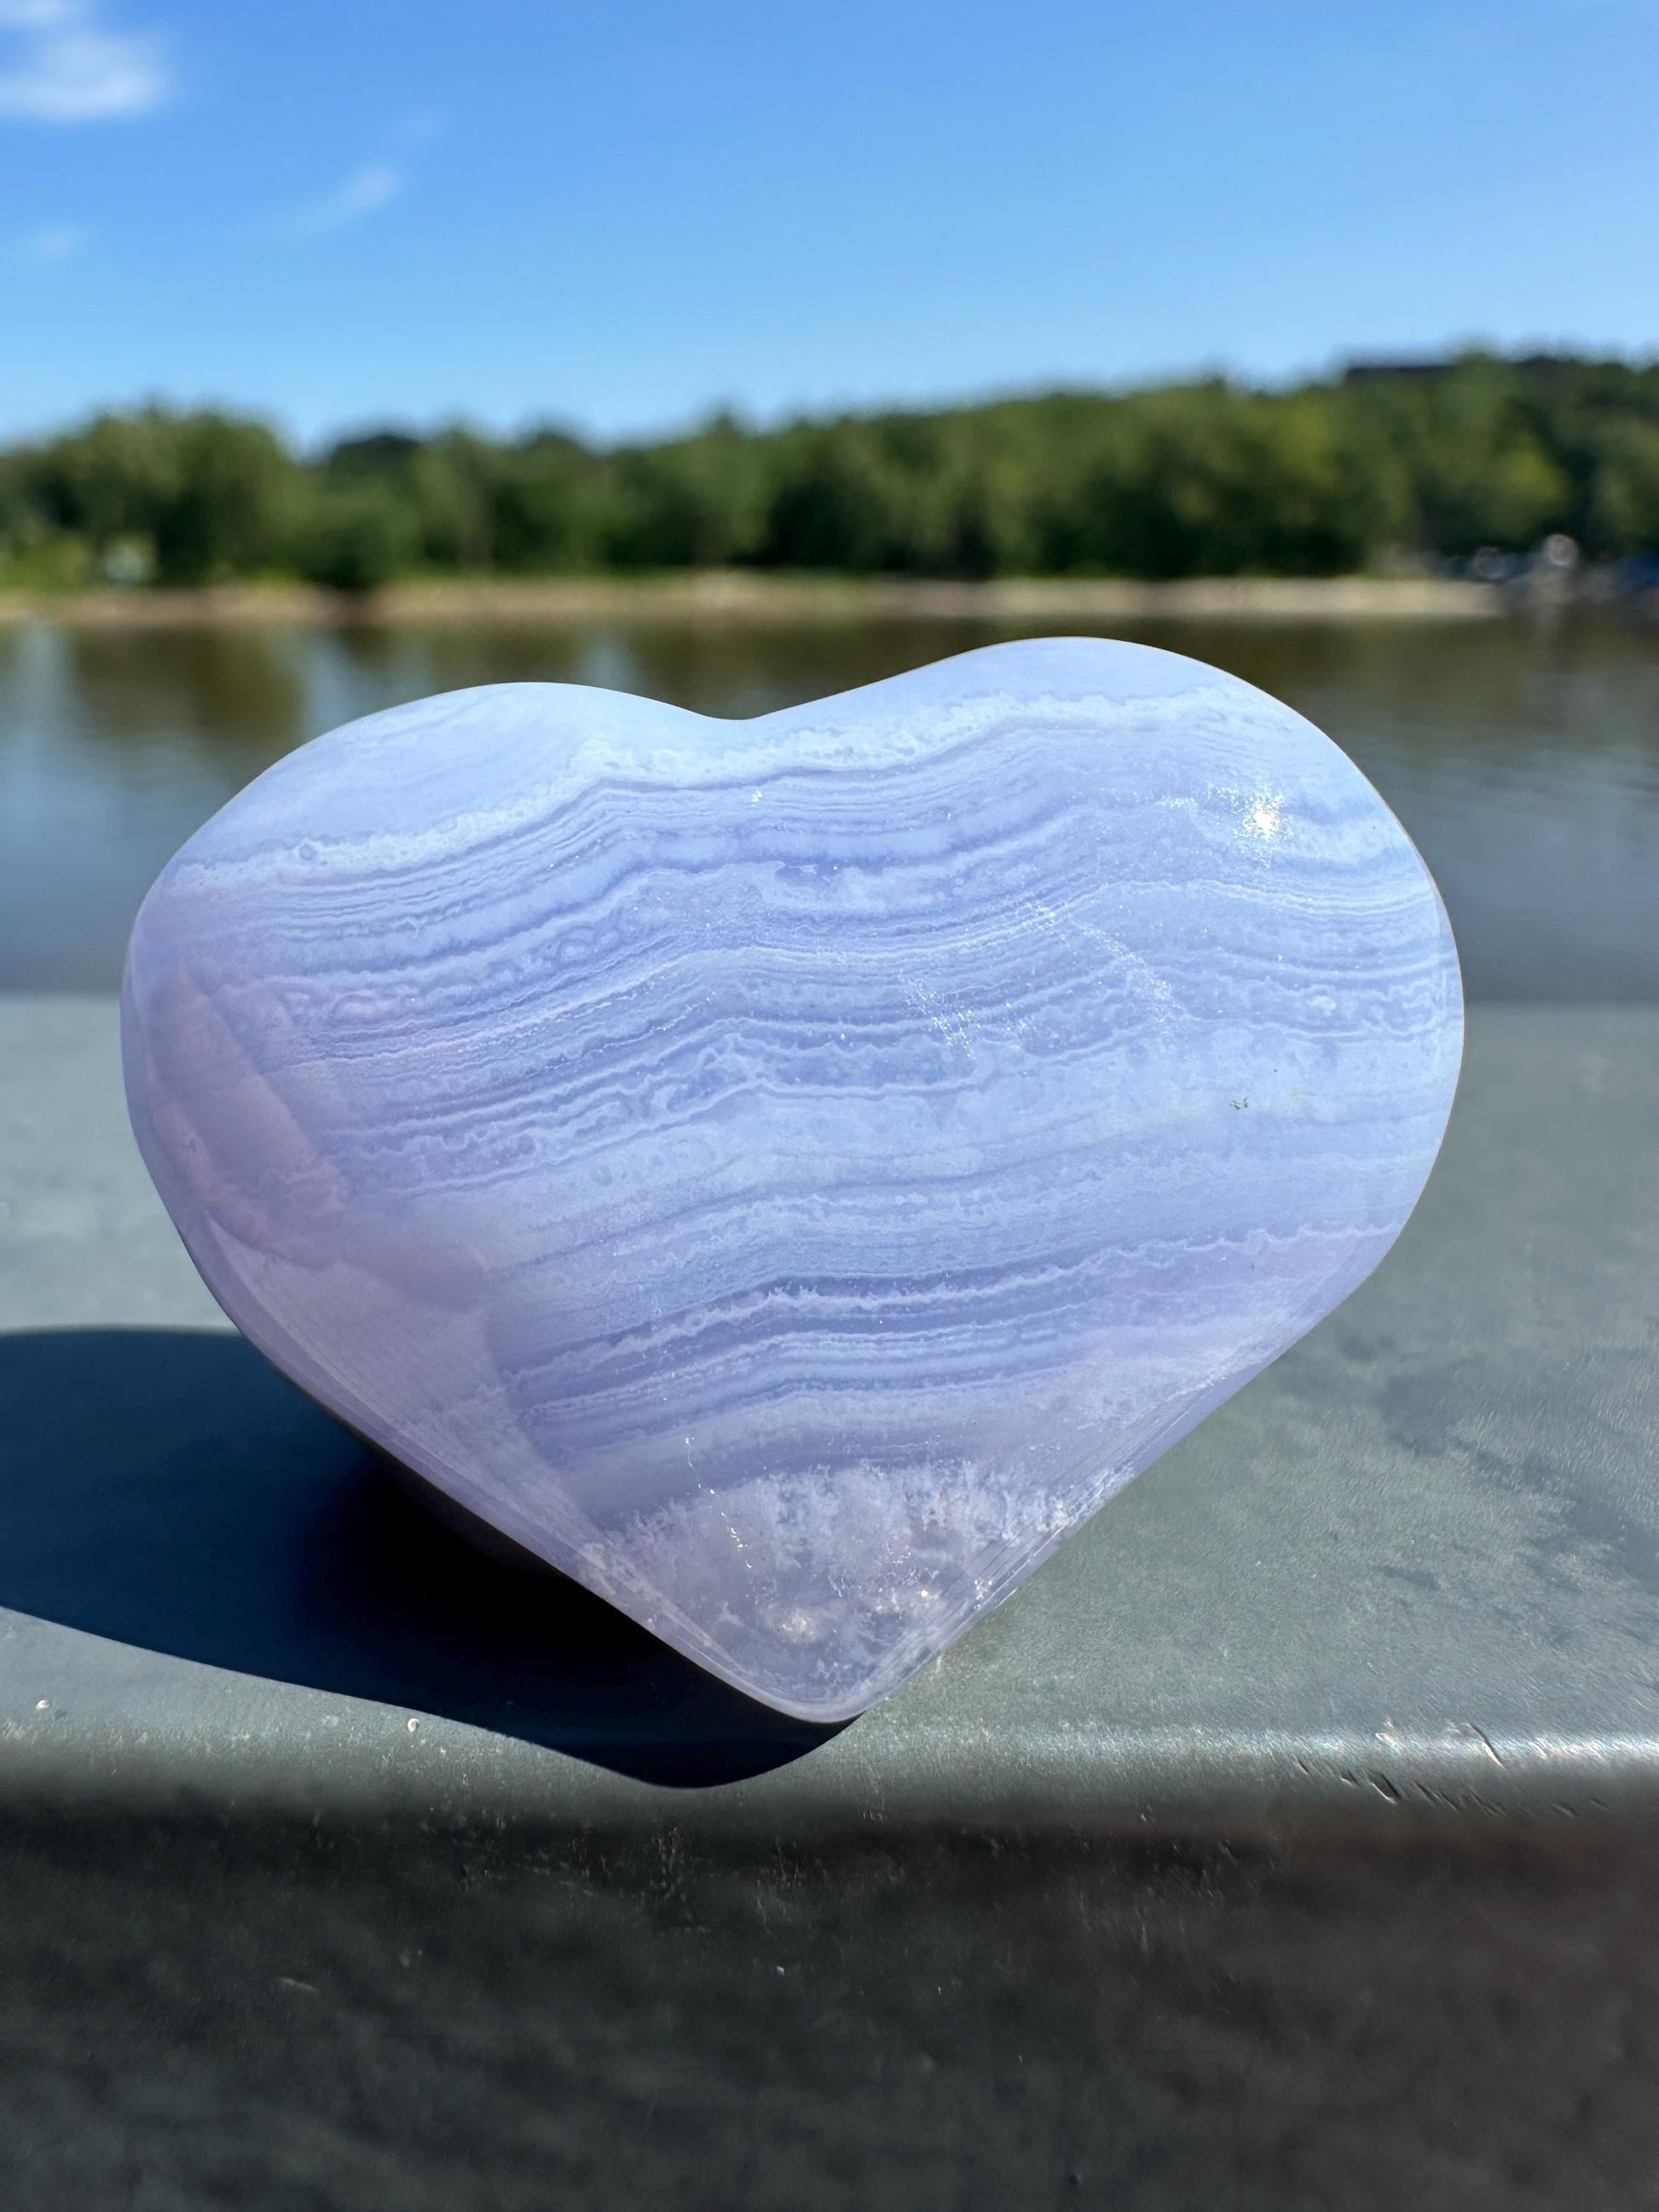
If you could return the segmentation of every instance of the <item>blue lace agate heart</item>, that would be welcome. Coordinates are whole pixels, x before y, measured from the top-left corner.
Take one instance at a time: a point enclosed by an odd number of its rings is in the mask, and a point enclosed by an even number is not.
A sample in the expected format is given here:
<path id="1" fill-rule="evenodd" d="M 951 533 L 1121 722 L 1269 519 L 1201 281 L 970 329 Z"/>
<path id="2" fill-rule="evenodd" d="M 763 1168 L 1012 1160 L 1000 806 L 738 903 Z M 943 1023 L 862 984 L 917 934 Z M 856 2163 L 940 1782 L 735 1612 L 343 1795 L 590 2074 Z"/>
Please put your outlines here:
<path id="1" fill-rule="evenodd" d="M 781 1710 L 826 1721 L 854 1714 L 939 1651 L 1126 1481 L 1310 1328 L 1370 1271 L 1406 1220 L 1437 1154 L 1458 1069 L 1462 1015 L 1455 950 L 1434 884 L 1395 817 L 1336 746 L 1271 697 L 1192 659 L 1123 643 L 1057 639 L 983 649 L 820 703 L 737 723 L 579 686 L 516 684 L 462 691 L 371 717 L 309 744 L 265 773 L 189 842 L 150 891 L 133 935 L 124 1004 L 128 1096 L 143 1153 L 190 1251 L 226 1312 L 300 1386 L 475 1514 L 600 1593 L 706 1668 Z"/>

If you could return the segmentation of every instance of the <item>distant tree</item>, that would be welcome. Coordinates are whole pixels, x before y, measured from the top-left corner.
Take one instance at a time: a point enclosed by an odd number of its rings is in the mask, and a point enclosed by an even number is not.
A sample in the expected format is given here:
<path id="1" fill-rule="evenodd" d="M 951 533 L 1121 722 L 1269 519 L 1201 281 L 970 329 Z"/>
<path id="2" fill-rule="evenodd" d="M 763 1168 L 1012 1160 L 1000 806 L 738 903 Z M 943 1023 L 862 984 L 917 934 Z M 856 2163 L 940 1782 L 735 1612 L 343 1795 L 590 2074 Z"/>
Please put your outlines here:
<path id="1" fill-rule="evenodd" d="M 417 524 L 409 505 L 394 486 L 368 477 L 358 482 L 325 482 L 312 487 L 296 536 L 296 566 L 305 580 L 346 593 L 366 593 L 385 586 L 412 565 L 418 548 Z"/>
<path id="2" fill-rule="evenodd" d="M 270 430 L 262 424 L 210 413 L 184 417 L 178 425 L 178 477 L 175 489 L 156 514 L 153 532 L 156 575 L 161 581 L 200 582 L 257 571 L 280 558 L 299 488 L 295 464 Z"/>
<path id="3" fill-rule="evenodd" d="M 1469 354 L 1447 362 L 1363 365 L 1338 380 L 1267 392 L 1222 380 L 1119 392 L 1062 392 L 967 406 L 801 421 L 760 433 L 722 416 L 689 434 L 601 452 L 554 428 L 500 441 L 460 424 L 426 435 L 394 426 L 354 435 L 302 465 L 265 425 L 216 411 L 107 413 L 62 436 L 0 455 L 0 563 L 61 581 L 122 568 L 173 584 L 289 569 L 358 591 L 400 574 L 740 566 L 921 575 L 1322 574 L 1366 567 L 1395 548 L 1455 559 L 1487 545 L 1521 551 L 1563 530 L 1598 558 L 1659 549 L 1659 364 Z"/>
<path id="4" fill-rule="evenodd" d="M 757 558 L 769 565 L 808 569 L 878 571 L 900 566 L 902 491 L 875 425 L 853 421 L 824 425 L 799 425 L 777 440 L 773 454 L 775 473 Z"/>
<path id="5" fill-rule="evenodd" d="M 1573 487 L 1565 526 L 1593 556 L 1610 556 L 1659 547 L 1659 367 L 1637 368 L 1624 362 L 1545 358 L 1513 363 L 1510 373 L 1534 433 Z"/>
<path id="6" fill-rule="evenodd" d="M 86 542 L 79 533 L 58 525 L 39 498 L 35 455 L 25 447 L 0 453 L 0 584 L 70 589 L 86 581 L 90 566 Z"/>
<path id="7" fill-rule="evenodd" d="M 1577 533 L 1593 555 L 1618 556 L 1659 548 L 1659 422 L 1626 420 L 1602 425 L 1594 441 L 1588 473 L 1587 495 Z"/>
<path id="8" fill-rule="evenodd" d="M 720 416 L 702 432 L 653 447 L 627 447 L 611 459 L 604 547 L 611 559 L 623 565 L 650 568 L 726 566 L 754 558 L 763 527 L 771 441 L 747 435 L 731 416 Z"/>
<path id="9" fill-rule="evenodd" d="M 1571 526 L 1575 493 L 1568 470 L 1543 434 L 1522 381 L 1507 364 L 1491 356 L 1471 355 L 1449 366 L 1443 374 L 1369 388 L 1364 403 L 1375 432 L 1389 441 L 1409 484 L 1409 539 L 1423 550 L 1460 556 L 1487 544 L 1521 551 L 1548 532 Z"/>
<path id="10" fill-rule="evenodd" d="M 100 553 L 117 539 L 139 542 L 152 550 L 154 572 L 161 582 L 193 584 L 256 571 L 280 559 L 301 485 L 296 466 L 269 427 L 210 410 L 182 415 L 150 407 L 132 416 L 100 416 L 85 428 L 37 448 L 28 471 L 35 502 L 58 527 L 82 535 Z"/>
<path id="11" fill-rule="evenodd" d="M 499 453 L 492 482 L 490 535 L 497 565 L 504 570 L 523 573 L 568 571 L 600 565 L 606 556 L 615 504 L 605 465 L 575 438 L 551 429 L 534 432 Z"/>
<path id="12" fill-rule="evenodd" d="M 319 477 L 325 489 L 374 487 L 379 494 L 400 502 L 410 516 L 413 534 L 409 558 L 415 563 L 440 569 L 487 569 L 493 565 L 492 490 L 498 464 L 498 449 L 465 428 L 452 427 L 426 439 L 387 429 L 337 444 L 324 458 Z"/>

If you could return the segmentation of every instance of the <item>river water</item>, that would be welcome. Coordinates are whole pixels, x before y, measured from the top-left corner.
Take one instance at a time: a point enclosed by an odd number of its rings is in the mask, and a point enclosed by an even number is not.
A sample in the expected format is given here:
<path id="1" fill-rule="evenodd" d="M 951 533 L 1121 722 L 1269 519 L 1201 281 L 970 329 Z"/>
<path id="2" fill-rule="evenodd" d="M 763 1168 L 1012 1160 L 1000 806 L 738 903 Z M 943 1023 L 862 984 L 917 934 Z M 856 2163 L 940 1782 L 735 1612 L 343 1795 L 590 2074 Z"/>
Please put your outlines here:
<path id="1" fill-rule="evenodd" d="M 747 715 L 848 687 L 1009 634 L 982 624 L 884 621 L 790 626 L 580 624 L 82 629 L 32 625 L 0 630 L 0 989 L 113 989 L 126 934 L 144 888 L 182 839 L 251 777 L 298 742 L 355 715 L 440 690 L 502 680 L 565 680 L 641 690 L 708 713 Z M 1341 744 L 1394 807 L 1441 882 L 1473 998 L 1659 1001 L 1659 627 L 1582 613 L 1540 624 L 1515 622 L 1165 625 L 1134 635 L 1224 666 L 1290 702 Z"/>

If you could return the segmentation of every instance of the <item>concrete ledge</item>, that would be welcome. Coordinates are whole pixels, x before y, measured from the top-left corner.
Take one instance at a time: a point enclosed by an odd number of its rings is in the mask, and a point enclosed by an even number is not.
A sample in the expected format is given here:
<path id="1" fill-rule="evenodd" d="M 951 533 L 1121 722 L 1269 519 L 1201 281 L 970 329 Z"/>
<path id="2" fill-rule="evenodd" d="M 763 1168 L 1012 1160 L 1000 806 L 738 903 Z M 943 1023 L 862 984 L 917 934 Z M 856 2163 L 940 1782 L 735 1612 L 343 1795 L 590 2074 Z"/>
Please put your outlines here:
<path id="1" fill-rule="evenodd" d="M 756 1711 L 564 1582 L 489 1563 L 442 1530 L 221 1324 L 155 1202 L 125 1129 L 112 1006 L 100 1000 L 0 1000 L 0 1806 L 194 1807 L 791 1838 L 884 1826 L 1240 1833 L 1304 1820 L 1386 1833 L 1659 1808 L 1659 1010 L 1475 1008 L 1463 1091 L 1431 1188 L 1394 1255 L 1353 1299 L 1133 1487 L 925 1676 L 830 1740 Z"/>

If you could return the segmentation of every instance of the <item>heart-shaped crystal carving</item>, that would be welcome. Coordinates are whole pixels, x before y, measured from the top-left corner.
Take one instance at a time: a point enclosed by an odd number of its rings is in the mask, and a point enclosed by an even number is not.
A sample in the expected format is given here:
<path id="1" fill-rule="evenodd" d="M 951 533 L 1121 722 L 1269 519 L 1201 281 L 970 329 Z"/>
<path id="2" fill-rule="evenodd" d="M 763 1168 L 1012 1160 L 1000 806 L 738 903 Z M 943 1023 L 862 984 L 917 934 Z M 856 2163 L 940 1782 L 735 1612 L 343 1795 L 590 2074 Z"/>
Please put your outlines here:
<path id="1" fill-rule="evenodd" d="M 597 689 L 524 684 L 461 691 L 378 714 L 315 740 L 264 773 L 190 841 L 149 892 L 133 934 L 123 1008 L 129 1100 L 143 1153 L 192 1257 L 230 1317 L 301 1387 L 474 1514 L 600 1593 L 703 1666 L 785 1712 L 830 1721 L 860 1711 L 939 1651 L 1126 1481 L 1310 1328 L 1370 1272 L 1406 1220 L 1437 1154 L 1459 1068 L 1462 1011 L 1453 943 L 1435 886 L 1395 817 L 1336 745 L 1267 696 L 1194 660 L 1125 643 L 1056 639 L 991 647 L 808 707 L 730 722 Z"/>

